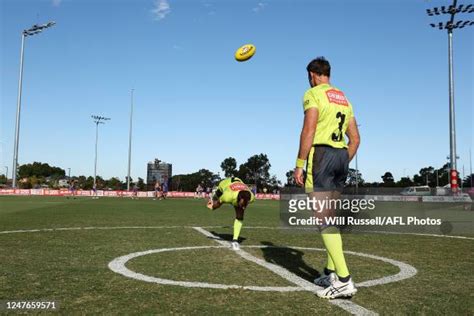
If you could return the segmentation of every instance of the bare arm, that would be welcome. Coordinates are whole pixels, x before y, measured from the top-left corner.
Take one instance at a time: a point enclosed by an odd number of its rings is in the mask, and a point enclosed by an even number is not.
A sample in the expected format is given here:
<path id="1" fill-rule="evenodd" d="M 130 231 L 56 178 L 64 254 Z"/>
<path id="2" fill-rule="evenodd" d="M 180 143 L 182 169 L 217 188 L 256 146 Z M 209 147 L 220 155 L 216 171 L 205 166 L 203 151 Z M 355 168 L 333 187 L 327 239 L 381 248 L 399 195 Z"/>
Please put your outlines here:
<path id="1" fill-rule="evenodd" d="M 306 109 L 305 114 L 303 127 L 300 136 L 300 143 L 298 157 L 299 159 L 306 160 L 313 144 L 314 135 L 316 131 L 316 127 L 318 119 L 318 109 L 314 108 L 311 108 L 307 110 Z"/>
<path id="2" fill-rule="evenodd" d="M 310 151 L 313 144 L 314 135 L 316 131 L 316 129 L 318 118 L 318 110 L 315 108 L 311 108 L 305 111 L 304 122 L 300 137 L 300 144 L 299 148 L 298 159 L 304 160 L 306 161 Z M 298 167 L 294 170 L 294 176 L 295 180 L 298 185 L 303 186 L 304 182 L 303 169 Z"/>
<path id="3" fill-rule="evenodd" d="M 355 155 L 359 146 L 360 142 L 360 137 L 357 125 L 356 119 L 354 117 L 350 119 L 346 132 L 346 136 L 347 135 L 349 139 L 348 146 L 349 161 L 351 161 Z"/>

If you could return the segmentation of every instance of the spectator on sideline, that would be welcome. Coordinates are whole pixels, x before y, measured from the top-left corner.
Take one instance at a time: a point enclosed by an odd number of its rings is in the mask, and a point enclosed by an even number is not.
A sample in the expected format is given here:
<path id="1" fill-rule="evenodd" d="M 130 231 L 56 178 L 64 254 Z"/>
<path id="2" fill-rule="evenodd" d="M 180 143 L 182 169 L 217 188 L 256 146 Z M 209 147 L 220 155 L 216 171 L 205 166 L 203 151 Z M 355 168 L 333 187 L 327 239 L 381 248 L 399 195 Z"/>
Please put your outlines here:
<path id="1" fill-rule="evenodd" d="M 159 198 L 160 198 L 161 192 L 160 194 L 161 190 L 161 185 L 159 181 L 157 180 L 155 183 L 154 189 L 155 191 L 155 198 L 152 200 L 155 200 Z"/>
<path id="2" fill-rule="evenodd" d="M 162 190 L 161 199 L 166 199 L 168 192 L 169 188 L 168 190 L 168 181 L 169 180 L 165 179 L 162 185 Z"/>

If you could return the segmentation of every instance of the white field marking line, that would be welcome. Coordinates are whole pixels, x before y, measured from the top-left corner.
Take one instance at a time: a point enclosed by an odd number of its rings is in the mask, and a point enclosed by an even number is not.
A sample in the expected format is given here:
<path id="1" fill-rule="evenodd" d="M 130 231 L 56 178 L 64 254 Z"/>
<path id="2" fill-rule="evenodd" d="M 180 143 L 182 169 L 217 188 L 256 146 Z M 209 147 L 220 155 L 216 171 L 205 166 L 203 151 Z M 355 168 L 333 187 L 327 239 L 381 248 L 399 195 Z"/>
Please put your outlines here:
<path id="1" fill-rule="evenodd" d="M 24 201 L 26 202 L 21 202 L 23 203 L 34 204 L 32 203 L 36 204 L 40 204 L 57 203 L 62 203 L 64 204 L 68 202 L 66 201 Z"/>
<path id="2" fill-rule="evenodd" d="M 426 236 L 431 237 L 448 238 L 459 239 L 474 240 L 474 237 L 461 236 L 453 235 L 441 235 L 437 234 L 417 233 L 396 232 L 374 231 L 364 231 L 366 232 L 361 231 L 361 233 L 387 234 L 398 235 L 403 235 Z M 281 230 L 290 230 L 294 228 L 284 227 L 278 227 L 258 226 L 247 226 L 244 228 L 249 229 L 258 229 Z M 202 226 L 202 228 L 224 228 L 229 227 L 231 226 Z M 307 228 L 300 228 L 300 230 L 306 230 L 310 231 L 315 229 Z"/>
<path id="3" fill-rule="evenodd" d="M 53 228 L 34 229 L 26 230 L 22 230 L 0 231 L 0 234 L 26 233 L 43 232 L 61 231 L 78 230 L 107 230 L 130 229 L 177 229 L 188 228 L 192 230 L 193 226 L 128 226 L 106 227 L 95 227 L 75 227 Z M 447 235 L 428 234 L 416 233 L 388 232 L 376 231 L 366 233 L 392 234 L 423 236 L 445 238 L 461 239 L 470 240 L 474 240 L 474 237 Z M 259 226 L 249 226 L 245 229 L 259 229 L 282 230 L 288 230 L 292 228 L 277 227 Z M 202 228 L 225 228 L 231 226 L 202 226 Z"/>
<path id="4" fill-rule="evenodd" d="M 1 231 L 0 230 L 0 234 L 28 233 L 41 232 L 65 231 L 88 230 L 108 230 L 131 229 L 173 229 L 180 228 L 178 229 L 187 228 L 192 228 L 190 225 L 189 227 L 183 226 L 119 226 L 117 227 L 76 227 L 54 228 L 39 229 L 23 230 Z"/>
<path id="5" fill-rule="evenodd" d="M 378 285 L 399 281 L 410 277 L 416 274 L 416 269 L 413 267 L 405 263 L 391 259 L 368 254 L 356 253 L 358 252 L 344 251 L 347 253 L 362 256 L 389 263 L 396 266 L 400 269 L 399 273 L 395 275 L 384 277 L 379 279 L 362 282 L 357 284 L 357 286 L 362 287 Z M 106 230 L 129 229 L 165 229 L 186 228 L 190 228 L 192 227 L 174 226 L 124 226 L 122 227 L 76 227 L 62 228 L 40 229 L 27 230 L 7 231 L 1 231 L 0 234 L 24 233 L 41 232 L 64 231 L 91 230 Z M 228 243 L 209 233 L 211 238 L 215 239 L 218 242 L 227 247 Z M 304 250 L 314 250 L 317 248 L 292 247 L 292 248 Z M 246 246 L 249 248 L 256 248 L 253 246 Z M 212 226 L 216 228 L 222 226 Z"/>
<path id="6" fill-rule="evenodd" d="M 193 288 L 233 289 L 242 289 L 258 291 L 271 291 L 284 292 L 303 291 L 304 289 L 297 287 L 293 287 L 289 286 L 285 287 L 255 286 L 245 286 L 235 285 L 217 284 L 200 282 L 178 281 L 154 277 L 135 272 L 126 267 L 127 262 L 135 258 L 147 255 L 166 252 L 186 250 L 227 248 L 227 246 L 193 246 L 191 247 L 165 248 L 133 253 L 116 258 L 109 263 L 108 266 L 111 270 L 126 277 L 142 281 L 167 285 L 172 285 Z"/>
<path id="7" fill-rule="evenodd" d="M 322 288 L 294 274 L 280 266 L 268 262 L 252 255 L 242 250 L 238 250 L 234 252 L 245 259 L 255 263 L 265 268 L 294 284 L 295 284 L 305 290 L 315 293 Z M 378 314 L 348 300 L 333 299 L 328 302 L 337 306 L 354 315 L 376 315 Z M 222 245 L 229 247 L 229 243 L 200 227 L 194 227 L 195 230 L 212 239 Z"/>
<path id="8" fill-rule="evenodd" d="M 128 277 L 149 282 L 187 286 L 192 283 L 180 282 L 165 279 L 153 278 L 136 273 L 126 268 L 125 265 L 128 261 L 134 258 L 151 254 L 165 252 L 195 249 L 218 248 L 229 248 L 229 244 L 215 236 L 210 237 L 223 245 L 221 246 L 199 246 L 157 249 L 129 254 L 115 259 L 111 263 L 111 269 L 116 272 Z M 367 287 L 400 281 L 414 276 L 418 272 L 415 268 L 402 262 L 387 258 L 363 253 L 347 251 L 345 253 L 357 256 L 364 257 L 389 263 L 399 268 L 400 272 L 394 275 L 366 281 L 355 284 L 359 287 Z M 267 249 L 265 248 L 283 249 L 288 248 L 300 250 L 317 251 L 324 252 L 327 250 L 320 248 L 299 247 L 293 246 L 289 247 L 285 246 L 250 245 L 241 247 L 246 248 Z M 285 287 L 282 289 L 278 287 L 254 287 L 255 290 L 280 291 L 311 290 L 300 287 Z M 237 285 L 228 287 L 221 285 L 216 286 L 212 285 L 211 288 L 237 288 Z M 247 288 L 241 286 L 239 288 Z M 208 283 L 200 283 L 203 284 L 210 284 Z"/>
<path id="9" fill-rule="evenodd" d="M 189 226 L 124 226 L 120 227 L 69 227 L 61 228 L 39 229 L 24 230 L 6 231 L 0 231 L 0 234 L 25 233 L 42 232 L 63 231 L 86 230 L 104 230 L 127 229 L 162 229 L 185 228 L 194 228 Z M 365 312 L 369 312 L 369 314 L 373 314 L 372 312 L 367 310 L 349 301 L 339 300 L 332 300 L 331 302 L 347 310 L 352 308 L 356 305 L 362 309 L 360 311 L 362 315 Z M 282 229 L 277 227 L 246 227 L 253 229 Z M 372 286 L 370 282 L 374 282 L 378 280 L 372 280 L 363 282 L 358 286 Z M 437 237 L 453 237 L 455 236 L 433 235 Z M 474 239 L 469 237 L 457 236 L 466 239 Z M 259 290 L 254 287 L 246 287 L 249 289 Z M 208 226 L 211 227 L 217 228 L 223 226 Z M 302 280 L 312 285 L 313 284 L 303 279 Z M 214 239 L 217 237 L 211 234 Z M 285 291 L 289 289 L 287 286 Z M 373 256 L 374 259 L 378 256 Z M 393 280 L 389 282 L 394 282 Z M 261 259 L 256 258 L 257 260 Z"/>
<path id="10" fill-rule="evenodd" d="M 403 262 L 388 258 L 364 253 L 349 251 L 344 251 L 345 254 L 348 254 L 372 259 L 377 260 L 391 264 L 399 268 L 400 271 L 396 274 L 379 278 L 380 279 L 369 280 L 354 284 L 358 287 L 369 287 L 378 285 L 382 285 L 395 282 L 401 281 L 412 277 L 417 274 L 417 269 L 410 265 Z M 287 246 L 289 247 L 281 246 L 254 246 L 250 245 L 248 246 L 242 246 L 245 248 L 278 248 L 276 249 L 289 248 L 298 250 L 319 251 L 325 252 L 327 250 L 320 248 L 301 247 L 293 246 Z"/>
<path id="11" fill-rule="evenodd" d="M 446 238 L 461 239 L 474 240 L 474 237 L 461 236 L 453 235 L 440 235 L 436 234 L 420 233 L 410 233 L 400 232 L 372 231 L 367 231 L 367 233 L 383 234 L 392 235 L 407 235 L 422 236 L 435 237 Z"/>

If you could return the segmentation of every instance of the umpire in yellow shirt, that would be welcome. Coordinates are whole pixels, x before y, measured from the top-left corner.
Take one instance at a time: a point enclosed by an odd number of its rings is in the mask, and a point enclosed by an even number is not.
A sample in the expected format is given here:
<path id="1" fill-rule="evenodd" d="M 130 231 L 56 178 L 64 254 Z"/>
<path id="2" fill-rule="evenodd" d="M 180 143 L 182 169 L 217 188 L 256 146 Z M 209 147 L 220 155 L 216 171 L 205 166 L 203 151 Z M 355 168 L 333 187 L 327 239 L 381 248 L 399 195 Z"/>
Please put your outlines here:
<path id="1" fill-rule="evenodd" d="M 330 84 L 330 63 L 323 57 L 318 57 L 310 62 L 307 67 L 308 78 L 311 88 L 306 91 L 303 101 L 304 113 L 304 120 L 294 175 L 296 183 L 304 187 L 310 198 L 321 200 L 335 200 L 339 199 L 347 177 L 349 163 L 356 153 L 360 142 L 359 134 L 352 106 L 343 92 Z M 315 279 L 315 283 L 325 288 L 317 292 L 318 296 L 330 299 L 341 297 L 350 297 L 357 292 L 347 267 L 343 252 L 341 236 L 337 226 L 323 225 L 320 227 L 322 237 L 327 253 L 327 264 L 324 270 L 324 274 Z M 336 210 L 327 208 L 319 211 L 317 216 L 321 218 L 334 216 Z M 306 165 L 306 179 L 304 179 L 303 169 Z M 345 135 L 349 138 L 347 143 Z"/>
<path id="2" fill-rule="evenodd" d="M 249 204 L 254 202 L 255 196 L 248 187 L 242 180 L 236 177 L 235 177 L 225 179 L 220 182 L 216 191 L 212 198 L 208 201 L 207 206 L 209 209 L 214 210 L 220 207 L 224 204 L 231 204 L 235 210 L 235 216 L 233 234 L 233 239 L 231 246 L 233 250 L 240 250 L 240 246 L 238 241 L 241 229 L 243 225 L 244 213 Z"/>

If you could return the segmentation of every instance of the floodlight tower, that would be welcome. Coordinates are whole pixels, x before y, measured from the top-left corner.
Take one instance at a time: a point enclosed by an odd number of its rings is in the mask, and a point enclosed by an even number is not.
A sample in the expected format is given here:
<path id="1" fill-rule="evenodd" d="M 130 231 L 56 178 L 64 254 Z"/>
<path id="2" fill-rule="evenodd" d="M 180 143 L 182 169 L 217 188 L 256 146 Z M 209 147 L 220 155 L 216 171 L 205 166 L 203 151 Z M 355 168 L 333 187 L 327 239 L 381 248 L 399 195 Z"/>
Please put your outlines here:
<path id="1" fill-rule="evenodd" d="M 464 20 L 455 21 L 454 18 L 457 13 L 470 13 L 474 12 L 474 8 L 472 4 L 466 5 L 460 4 L 462 5 L 457 6 L 457 0 L 453 0 L 453 4 L 448 7 L 443 6 L 425 10 L 429 16 L 444 14 L 450 15 L 450 20 L 444 23 L 440 22 L 437 24 L 433 23 L 429 24 L 434 28 L 438 28 L 440 30 L 447 29 L 448 39 L 448 55 L 449 77 L 449 128 L 450 150 L 450 185 L 453 193 L 457 192 L 459 186 L 458 181 L 458 177 L 456 155 L 456 140 L 455 119 L 454 96 L 453 60 L 453 29 L 461 29 L 465 27 L 474 25 L 474 21 L 468 20 L 462 21 Z"/>
<path id="2" fill-rule="evenodd" d="M 35 24 L 31 28 L 23 30 L 21 36 L 20 68 L 19 75 L 18 89 L 17 102 L 17 107 L 15 128 L 14 151 L 12 177 L 12 188 L 16 188 L 17 177 L 18 167 L 18 154 L 19 140 L 20 120 L 21 102 L 22 90 L 23 68 L 24 53 L 25 39 L 28 36 L 32 36 L 41 33 L 43 30 L 53 26 L 56 24 L 53 20 L 49 22 L 41 25 Z"/>
<path id="3" fill-rule="evenodd" d="M 471 188 L 473 187 L 472 184 L 472 154 L 471 150 L 473 149 L 469 148 L 469 173 L 471 177 L 470 176 L 471 180 Z"/>
<path id="4" fill-rule="evenodd" d="M 130 182 L 131 164 L 131 154 L 132 148 L 131 150 L 132 144 L 132 131 L 133 107 L 133 99 L 134 89 L 131 89 L 131 98 L 130 113 L 129 140 L 128 160 L 128 164 L 127 181 L 127 191 L 130 191 Z"/>
<path id="5" fill-rule="evenodd" d="M 110 120 L 110 118 L 108 118 L 100 116 L 95 115 L 91 115 L 91 116 L 93 120 L 96 125 L 96 129 L 95 148 L 95 153 L 94 172 L 94 182 L 93 186 L 95 190 L 97 188 L 96 186 L 97 166 L 97 162 L 98 142 L 98 128 L 99 124 L 105 124 L 104 120 L 105 121 Z"/>
<path id="6" fill-rule="evenodd" d="M 356 195 L 358 195 L 359 183 L 359 176 L 358 159 L 358 151 L 356 151 L 355 158 L 356 176 L 355 174 L 356 180 L 355 187 Z M 358 124 L 357 123 L 357 127 L 359 127 L 362 125 Z"/>
<path id="7" fill-rule="evenodd" d="M 356 181 L 355 185 L 356 195 L 358 195 L 359 181 L 359 177 L 358 172 L 359 174 L 358 163 L 358 156 L 356 152 L 355 159 L 355 163 L 356 171 L 355 178 L 356 176 Z"/>

